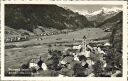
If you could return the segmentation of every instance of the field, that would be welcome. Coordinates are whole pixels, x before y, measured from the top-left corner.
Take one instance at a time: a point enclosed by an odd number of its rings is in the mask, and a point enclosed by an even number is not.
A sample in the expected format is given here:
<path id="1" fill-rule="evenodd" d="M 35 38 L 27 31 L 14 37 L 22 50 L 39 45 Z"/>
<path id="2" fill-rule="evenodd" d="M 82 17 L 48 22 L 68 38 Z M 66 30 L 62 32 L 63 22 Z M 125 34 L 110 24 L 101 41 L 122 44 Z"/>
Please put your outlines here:
<path id="1" fill-rule="evenodd" d="M 93 40 L 94 39 L 99 39 L 104 38 L 104 37 L 109 35 L 111 33 L 105 32 L 101 29 L 99 28 L 87 28 L 80 30 L 68 33 L 69 34 L 63 34 L 48 36 L 43 36 L 38 38 L 42 38 L 44 40 L 40 40 L 32 39 L 28 41 L 19 42 L 7 43 L 5 44 L 9 46 L 10 45 L 15 45 L 18 47 L 7 49 L 5 49 L 5 69 L 7 70 L 9 68 L 18 68 L 22 65 L 21 64 L 28 62 L 31 58 L 35 58 L 40 56 L 45 58 L 43 60 L 45 61 L 47 59 L 48 55 L 48 50 L 49 48 L 54 49 L 65 50 L 63 49 L 67 48 L 67 45 L 78 44 L 80 44 L 82 40 L 84 35 L 88 36 L 87 37 L 87 39 Z M 103 40 L 103 42 L 105 42 L 108 40 Z M 53 46 L 49 47 L 49 44 Z M 97 41 L 100 42 L 102 41 Z M 93 42 L 95 42 L 94 40 Z"/>

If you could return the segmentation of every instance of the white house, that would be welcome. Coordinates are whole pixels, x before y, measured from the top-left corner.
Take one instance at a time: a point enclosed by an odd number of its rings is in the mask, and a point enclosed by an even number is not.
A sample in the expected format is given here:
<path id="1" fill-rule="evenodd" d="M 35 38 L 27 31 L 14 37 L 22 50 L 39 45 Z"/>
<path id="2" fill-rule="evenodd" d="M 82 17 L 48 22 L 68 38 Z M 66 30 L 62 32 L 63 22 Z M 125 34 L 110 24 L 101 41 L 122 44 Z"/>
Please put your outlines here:
<path id="1" fill-rule="evenodd" d="M 79 50 L 83 47 L 80 45 L 76 46 L 73 46 L 73 49 L 75 49 Z"/>

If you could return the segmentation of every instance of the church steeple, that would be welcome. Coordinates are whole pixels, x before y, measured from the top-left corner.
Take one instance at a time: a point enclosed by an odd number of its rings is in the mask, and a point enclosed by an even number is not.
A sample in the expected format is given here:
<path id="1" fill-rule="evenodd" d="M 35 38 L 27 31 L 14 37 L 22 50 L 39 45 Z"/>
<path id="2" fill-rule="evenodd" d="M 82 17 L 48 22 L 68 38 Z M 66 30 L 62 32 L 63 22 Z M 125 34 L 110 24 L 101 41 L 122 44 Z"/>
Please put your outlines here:
<path id="1" fill-rule="evenodd" d="M 83 50 L 85 53 L 86 49 L 87 41 L 87 38 L 84 34 L 83 40 L 82 44 L 83 42 Z"/>
<path id="2" fill-rule="evenodd" d="M 88 38 L 84 35 L 83 38 L 85 40 Z"/>

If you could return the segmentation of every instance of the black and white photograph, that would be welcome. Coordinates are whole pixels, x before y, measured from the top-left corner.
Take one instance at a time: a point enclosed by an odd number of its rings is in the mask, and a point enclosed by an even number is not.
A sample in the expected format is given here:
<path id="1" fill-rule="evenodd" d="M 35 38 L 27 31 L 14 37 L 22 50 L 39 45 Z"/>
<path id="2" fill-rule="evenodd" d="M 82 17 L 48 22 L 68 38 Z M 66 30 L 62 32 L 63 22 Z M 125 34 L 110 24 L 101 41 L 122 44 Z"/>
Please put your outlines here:
<path id="1" fill-rule="evenodd" d="M 127 58 L 126 53 L 124 49 L 128 43 L 123 40 L 127 38 L 125 33 L 126 27 L 126 18 L 125 14 L 127 14 L 125 10 L 126 9 L 123 4 L 96 4 L 3 4 L 4 8 L 2 9 L 4 14 L 5 15 L 1 16 L 5 20 L 1 23 L 3 31 L 2 37 L 4 38 L 2 44 L 3 45 L 1 58 L 2 60 L 1 66 L 2 68 L 1 72 L 4 77 L 9 77 L 9 78 L 13 77 L 17 78 L 28 77 L 36 77 L 40 78 L 47 77 L 56 77 L 60 78 L 75 77 L 84 78 L 82 77 L 88 78 L 95 77 L 99 78 L 100 77 L 109 77 L 113 78 L 114 77 L 123 78 L 127 72 L 125 74 L 125 66 Z"/>

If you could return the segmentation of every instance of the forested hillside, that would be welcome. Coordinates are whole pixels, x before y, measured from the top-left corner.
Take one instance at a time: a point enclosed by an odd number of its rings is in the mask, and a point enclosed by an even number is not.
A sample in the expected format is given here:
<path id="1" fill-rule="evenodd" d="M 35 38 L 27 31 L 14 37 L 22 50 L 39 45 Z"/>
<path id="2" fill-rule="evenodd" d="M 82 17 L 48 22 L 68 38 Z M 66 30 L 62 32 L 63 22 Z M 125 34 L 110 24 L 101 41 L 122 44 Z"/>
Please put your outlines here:
<path id="1" fill-rule="evenodd" d="M 11 28 L 18 29 L 22 29 L 33 32 L 33 30 L 39 27 L 40 25 L 43 28 L 53 28 L 58 30 L 69 29 L 75 29 L 89 27 L 92 25 L 87 19 L 85 16 L 81 15 L 77 14 L 79 13 L 74 13 L 74 12 L 68 9 L 65 9 L 56 5 L 19 5 L 21 4 L 13 5 L 9 5 L 9 4 L 5 6 L 5 23 L 6 21 L 5 25 Z M 39 28 L 40 30 L 42 29 L 40 28 Z"/>

